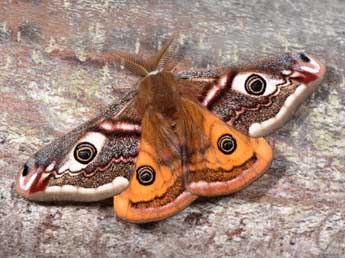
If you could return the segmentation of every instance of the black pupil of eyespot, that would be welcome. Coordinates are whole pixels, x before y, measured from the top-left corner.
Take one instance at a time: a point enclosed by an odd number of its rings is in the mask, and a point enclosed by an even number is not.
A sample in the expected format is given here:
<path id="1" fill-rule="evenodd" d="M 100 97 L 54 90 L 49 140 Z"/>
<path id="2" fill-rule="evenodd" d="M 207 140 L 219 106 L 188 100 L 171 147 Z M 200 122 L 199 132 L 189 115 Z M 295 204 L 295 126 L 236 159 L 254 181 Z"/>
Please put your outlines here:
<path id="1" fill-rule="evenodd" d="M 92 154 L 90 149 L 84 149 L 78 152 L 80 153 L 78 154 L 80 158 L 84 160 L 88 160 L 90 158 Z"/>
<path id="2" fill-rule="evenodd" d="M 256 79 L 251 85 L 251 87 L 252 91 L 256 92 L 260 92 L 262 89 L 263 84 L 261 80 L 260 79 Z"/>
<path id="3" fill-rule="evenodd" d="M 223 149 L 227 151 L 231 150 L 234 146 L 234 142 L 232 140 L 228 139 L 224 140 L 222 145 Z"/>
<path id="4" fill-rule="evenodd" d="M 28 175 L 29 173 L 29 167 L 25 164 L 22 172 L 22 176 L 24 177 Z"/>
<path id="5" fill-rule="evenodd" d="M 152 176 L 152 174 L 150 172 L 146 171 L 143 173 L 141 173 L 140 177 L 142 181 L 147 182 L 151 180 Z"/>

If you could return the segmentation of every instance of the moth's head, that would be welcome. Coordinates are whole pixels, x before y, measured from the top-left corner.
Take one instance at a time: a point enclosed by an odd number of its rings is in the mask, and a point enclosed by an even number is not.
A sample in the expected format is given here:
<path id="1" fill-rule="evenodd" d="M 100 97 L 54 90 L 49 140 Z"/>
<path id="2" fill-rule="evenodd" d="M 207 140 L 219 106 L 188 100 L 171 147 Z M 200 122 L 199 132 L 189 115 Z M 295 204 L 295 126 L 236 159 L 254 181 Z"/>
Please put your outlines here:
<path id="1" fill-rule="evenodd" d="M 18 193 L 28 199 L 38 201 L 64 200 L 79 201 L 95 201 L 112 197 L 122 191 L 127 187 L 130 173 L 134 165 L 134 160 L 137 150 L 137 142 L 136 138 L 126 137 L 122 135 L 107 135 L 105 131 L 100 129 L 99 126 L 103 126 L 105 130 L 111 122 L 106 121 L 96 126 L 82 126 L 67 134 L 34 154 L 25 164 L 19 172 L 17 176 L 16 187 Z M 125 150 L 121 149 L 125 146 L 129 147 Z M 122 152 L 122 155 L 115 155 Z"/>
<path id="2" fill-rule="evenodd" d="M 233 70 L 226 74 L 219 80 L 229 81 L 231 85 L 231 90 L 229 94 L 229 102 L 233 102 L 233 99 L 237 99 L 236 103 L 242 103 L 242 107 L 233 107 L 236 113 L 233 117 L 231 123 L 249 134 L 250 136 L 257 137 L 263 136 L 280 127 L 294 112 L 304 99 L 313 92 L 324 76 L 325 72 L 325 67 L 319 60 L 312 56 L 302 53 L 295 54 L 286 54 L 278 58 L 263 62 L 259 64 L 248 67 L 242 67 Z"/>

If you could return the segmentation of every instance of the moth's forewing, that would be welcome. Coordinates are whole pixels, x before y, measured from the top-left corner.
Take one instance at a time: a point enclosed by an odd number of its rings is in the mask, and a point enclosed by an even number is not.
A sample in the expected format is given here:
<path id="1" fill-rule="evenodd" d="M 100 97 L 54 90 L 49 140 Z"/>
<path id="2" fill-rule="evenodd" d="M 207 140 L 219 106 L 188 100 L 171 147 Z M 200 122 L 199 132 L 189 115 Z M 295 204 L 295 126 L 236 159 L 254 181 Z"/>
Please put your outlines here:
<path id="1" fill-rule="evenodd" d="M 136 93 L 131 91 L 117 103 L 110 106 L 103 114 L 73 130 L 40 150 L 31 157 L 18 174 L 16 184 L 17 192 L 28 199 L 40 201 L 59 200 L 82 201 L 95 201 L 112 197 L 126 188 L 135 164 L 140 136 L 140 117 L 133 106 L 133 101 Z"/>
<path id="2" fill-rule="evenodd" d="M 178 74 L 179 78 L 183 81 L 195 82 L 200 87 L 191 87 L 187 82 L 186 87 L 193 89 L 194 93 L 202 104 L 224 121 L 233 126 L 244 133 L 254 137 L 260 137 L 268 134 L 279 128 L 290 118 L 306 97 L 308 97 L 316 88 L 323 78 L 325 73 L 325 66 L 316 58 L 312 56 L 304 54 L 286 54 L 280 57 L 261 62 L 258 64 L 227 68 L 214 72 L 183 72 Z"/>

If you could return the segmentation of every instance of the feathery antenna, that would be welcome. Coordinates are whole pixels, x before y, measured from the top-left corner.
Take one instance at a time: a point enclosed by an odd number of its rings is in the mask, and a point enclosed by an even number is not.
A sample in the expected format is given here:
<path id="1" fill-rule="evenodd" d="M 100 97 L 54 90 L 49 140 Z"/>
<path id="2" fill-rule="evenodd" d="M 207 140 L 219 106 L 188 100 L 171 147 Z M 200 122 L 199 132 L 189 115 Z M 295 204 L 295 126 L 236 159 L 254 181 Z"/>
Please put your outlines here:
<path id="1" fill-rule="evenodd" d="M 85 62 L 96 65 L 102 65 L 115 63 L 119 63 L 125 67 L 128 70 L 134 74 L 143 77 L 156 70 L 160 70 L 171 71 L 175 67 L 176 63 L 174 59 L 175 53 L 178 47 L 172 47 L 174 46 L 173 42 L 176 37 L 176 34 L 173 34 L 164 44 L 157 54 L 150 58 L 144 59 L 141 55 L 127 53 L 123 51 L 112 51 L 107 53 L 99 54 L 92 53 L 86 56 Z M 59 57 L 66 60 L 81 62 L 74 51 L 70 50 L 65 50 L 61 51 L 52 51 L 51 56 Z"/>
<path id="2" fill-rule="evenodd" d="M 130 71 L 137 75 L 141 76 L 145 76 L 151 72 L 157 70 L 169 70 L 170 66 L 169 64 L 172 63 L 173 58 L 174 54 L 173 42 L 176 37 L 174 33 L 173 37 L 172 35 L 156 55 L 152 57 L 145 60 L 139 55 L 132 54 L 115 51 L 114 53 L 120 60 L 123 65 Z"/>

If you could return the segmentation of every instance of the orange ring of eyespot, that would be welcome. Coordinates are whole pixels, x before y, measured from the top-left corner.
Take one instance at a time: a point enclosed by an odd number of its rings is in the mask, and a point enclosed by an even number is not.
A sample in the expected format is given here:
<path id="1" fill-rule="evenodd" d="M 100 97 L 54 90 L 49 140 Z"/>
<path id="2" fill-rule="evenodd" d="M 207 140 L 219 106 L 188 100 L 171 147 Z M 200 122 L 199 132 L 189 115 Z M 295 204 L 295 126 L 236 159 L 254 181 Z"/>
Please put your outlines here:
<path id="1" fill-rule="evenodd" d="M 82 142 L 77 145 L 74 151 L 74 158 L 79 162 L 83 164 L 87 164 L 91 162 L 95 157 L 97 153 L 95 146 L 90 143 L 86 142 Z M 90 150 L 90 154 L 89 158 L 86 159 L 80 156 L 80 151 Z"/>
<path id="2" fill-rule="evenodd" d="M 266 83 L 265 79 L 260 76 L 261 75 L 254 74 L 250 76 L 249 76 L 246 81 L 245 84 L 245 88 L 246 90 L 249 94 L 258 96 L 263 94 L 265 91 L 266 87 Z M 253 87 L 253 83 L 257 83 L 255 82 L 260 81 L 261 83 L 262 88 L 258 91 L 253 90 L 252 85 Z"/>

